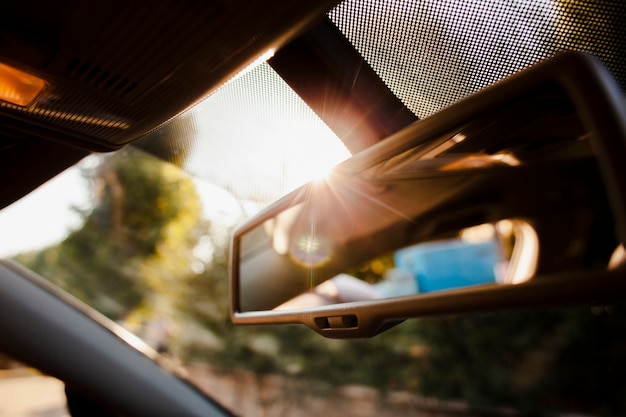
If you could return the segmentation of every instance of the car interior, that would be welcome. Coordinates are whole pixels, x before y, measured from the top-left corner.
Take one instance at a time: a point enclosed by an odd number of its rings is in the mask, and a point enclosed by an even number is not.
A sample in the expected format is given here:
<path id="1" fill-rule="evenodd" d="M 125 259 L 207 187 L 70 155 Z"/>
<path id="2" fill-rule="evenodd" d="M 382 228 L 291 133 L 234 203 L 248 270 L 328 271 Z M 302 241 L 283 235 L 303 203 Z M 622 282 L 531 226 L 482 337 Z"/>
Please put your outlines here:
<path id="1" fill-rule="evenodd" d="M 0 192 L 0 232 L 6 244 L 0 250 L 0 382 L 9 381 L 12 367 L 32 369 L 63 384 L 61 415 L 82 416 L 370 415 L 615 416 L 626 414 L 626 331 L 624 246 L 626 238 L 626 60 L 625 8 L 606 0 L 443 1 L 402 0 L 284 1 L 42 1 L 1 3 L 0 48 L 0 168 L 5 179 Z M 81 191 L 64 185 L 29 212 L 21 205 L 69 173 L 81 183 Z M 71 226 L 52 207 L 70 198 Z M 64 234 L 49 242 L 44 235 L 55 226 Z M 29 233 L 35 236 L 27 248 L 16 245 Z"/>

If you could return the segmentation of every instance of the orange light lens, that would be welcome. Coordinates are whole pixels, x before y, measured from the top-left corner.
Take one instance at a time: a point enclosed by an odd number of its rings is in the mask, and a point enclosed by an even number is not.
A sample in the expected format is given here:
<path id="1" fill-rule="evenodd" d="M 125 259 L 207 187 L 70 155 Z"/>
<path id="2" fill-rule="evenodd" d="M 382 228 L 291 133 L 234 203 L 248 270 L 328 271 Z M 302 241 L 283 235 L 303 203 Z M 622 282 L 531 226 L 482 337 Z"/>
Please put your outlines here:
<path id="1" fill-rule="evenodd" d="M 46 86 L 46 82 L 39 78 L 7 65 L 0 63 L 0 100 L 5 101 L 20 106 L 27 106 L 37 97 Z"/>

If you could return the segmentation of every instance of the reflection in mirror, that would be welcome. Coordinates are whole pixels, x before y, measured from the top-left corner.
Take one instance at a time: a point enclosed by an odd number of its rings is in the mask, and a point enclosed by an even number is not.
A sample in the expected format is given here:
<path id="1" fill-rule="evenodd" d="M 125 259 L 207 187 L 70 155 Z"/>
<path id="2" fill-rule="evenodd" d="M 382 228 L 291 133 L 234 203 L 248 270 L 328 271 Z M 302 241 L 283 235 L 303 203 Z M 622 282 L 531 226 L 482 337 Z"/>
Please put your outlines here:
<path id="1" fill-rule="evenodd" d="M 521 220 L 503 220 L 493 224 L 485 224 L 463 229 L 455 237 L 412 245 L 368 261 L 361 266 L 335 276 L 275 308 L 277 311 L 401 296 L 488 284 L 517 284 L 530 279 L 534 273 L 538 252 L 538 240 L 531 225 Z"/>

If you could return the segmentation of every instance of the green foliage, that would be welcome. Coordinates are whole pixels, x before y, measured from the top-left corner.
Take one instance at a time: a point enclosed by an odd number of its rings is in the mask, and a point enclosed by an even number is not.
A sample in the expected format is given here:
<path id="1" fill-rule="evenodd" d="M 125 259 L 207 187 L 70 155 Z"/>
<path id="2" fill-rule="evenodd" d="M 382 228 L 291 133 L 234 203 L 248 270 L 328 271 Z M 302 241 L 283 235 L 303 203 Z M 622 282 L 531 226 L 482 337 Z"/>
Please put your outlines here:
<path id="1" fill-rule="evenodd" d="M 113 319 L 123 319 L 139 307 L 149 307 L 157 299 L 164 300 L 180 291 L 180 280 L 189 274 L 193 248 L 201 233 L 201 204 L 191 180 L 174 167 L 132 149 L 103 158 L 91 174 L 93 178 L 94 204 L 91 211 L 83 213 L 84 222 L 82 227 L 70 234 L 64 242 L 35 254 L 21 256 L 17 259 L 43 276 L 49 277 L 60 286 Z"/>
<path id="2" fill-rule="evenodd" d="M 615 311 L 611 314 L 595 316 L 585 307 L 522 312 L 506 312 L 448 317 L 418 321 L 417 334 L 429 348 L 423 359 L 419 390 L 424 394 L 445 398 L 464 399 L 475 406 L 498 405 L 514 406 L 534 415 L 566 410 L 575 410 L 579 412 L 598 412 L 619 413 L 624 410 L 624 395 L 626 387 L 621 377 L 626 369 L 626 358 L 614 351 L 624 352 L 626 338 L 623 311 Z"/>

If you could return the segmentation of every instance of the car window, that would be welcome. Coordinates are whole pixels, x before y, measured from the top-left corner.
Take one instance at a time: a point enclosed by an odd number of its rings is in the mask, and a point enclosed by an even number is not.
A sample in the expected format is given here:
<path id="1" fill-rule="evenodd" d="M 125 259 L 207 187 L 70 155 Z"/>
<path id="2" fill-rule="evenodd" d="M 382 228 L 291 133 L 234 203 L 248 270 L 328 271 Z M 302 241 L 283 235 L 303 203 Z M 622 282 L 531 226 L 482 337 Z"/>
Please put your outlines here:
<path id="1" fill-rule="evenodd" d="M 235 327 L 229 322 L 227 271 L 228 232 L 235 223 L 263 205 L 261 199 L 247 198 L 195 179 L 181 169 L 140 149 L 130 148 L 117 154 L 86 158 L 78 167 L 83 186 L 76 191 L 89 196 L 88 205 L 70 207 L 69 213 L 80 214 L 81 223 L 69 223 L 68 236 L 60 242 L 14 255 L 16 259 L 139 335 L 156 350 L 176 361 L 186 371 L 188 378 L 206 392 L 242 415 L 276 414 L 313 416 L 321 410 L 329 415 L 420 415 L 425 412 L 447 412 L 474 407 L 504 414 L 511 408 L 525 413 L 551 410 L 599 415 L 623 410 L 621 372 L 625 362 L 620 352 L 626 340 L 623 330 L 624 312 L 620 306 L 585 306 L 567 309 L 482 314 L 411 320 L 371 340 L 327 340 L 303 327 Z"/>
<path id="2" fill-rule="evenodd" d="M 114 153 L 90 156 L 61 176 L 0 214 L 0 225 L 18 224 L 22 234 L 33 231 L 32 244 L 3 248 L 3 256 L 10 256 L 132 331 L 187 372 L 187 378 L 208 394 L 241 415 L 395 416 L 400 415 L 620 415 L 626 411 L 624 307 L 620 303 L 426 318 L 407 321 L 381 335 L 369 340 L 327 340 L 301 326 L 236 327 L 230 324 L 227 269 L 229 235 L 234 226 L 293 189 L 351 155 L 339 139 L 266 63 L 238 76 L 193 108 L 131 146 Z M 618 79 L 622 79 L 612 46 L 622 38 L 609 28 L 615 21 L 599 21 L 599 31 L 584 23 L 613 8 L 603 1 L 586 6 L 578 2 L 489 2 L 387 2 L 345 1 L 329 15 L 407 108 L 422 118 L 562 48 L 590 49 L 604 57 Z M 36 199 L 64 178 L 70 178 L 72 194 L 61 205 L 67 210 L 36 225 L 24 215 L 26 204 L 40 206 L 61 200 L 60 194 Z"/>

